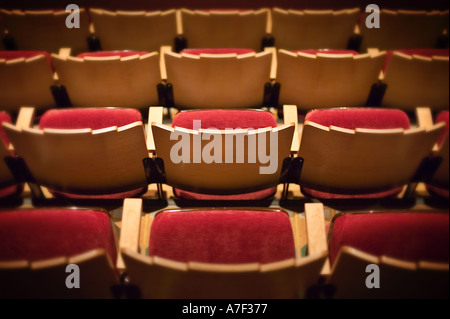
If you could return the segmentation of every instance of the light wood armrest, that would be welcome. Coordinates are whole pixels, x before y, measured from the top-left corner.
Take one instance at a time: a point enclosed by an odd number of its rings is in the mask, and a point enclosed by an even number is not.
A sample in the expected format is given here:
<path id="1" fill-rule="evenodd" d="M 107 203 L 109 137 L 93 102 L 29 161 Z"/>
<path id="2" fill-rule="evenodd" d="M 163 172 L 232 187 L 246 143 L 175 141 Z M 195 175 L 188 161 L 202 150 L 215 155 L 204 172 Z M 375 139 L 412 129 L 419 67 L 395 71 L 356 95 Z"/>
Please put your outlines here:
<path id="1" fill-rule="evenodd" d="M 264 52 L 270 52 L 272 53 L 272 57 L 270 73 L 270 78 L 271 80 L 275 80 L 276 79 L 277 71 L 277 56 L 275 47 L 266 47 L 265 49 L 264 47 Z"/>
<path id="2" fill-rule="evenodd" d="M 181 10 L 176 10 L 176 27 L 177 35 L 181 35 L 183 34 L 183 30 L 182 17 Z"/>
<path id="3" fill-rule="evenodd" d="M 424 129 L 430 128 L 434 125 L 433 120 L 431 109 L 428 107 L 417 107 L 416 110 L 416 116 L 419 128 L 426 128 Z"/>
<path id="4" fill-rule="evenodd" d="M 138 252 L 139 245 L 140 225 L 141 216 L 142 210 L 142 199 L 134 198 L 128 198 L 124 200 L 122 215 L 122 224 L 120 233 L 119 246 L 119 250 L 122 251 L 122 249 L 129 249 L 133 251 Z M 117 261 L 117 268 L 121 270 L 125 269 L 125 266 L 120 252 Z"/>
<path id="5" fill-rule="evenodd" d="M 168 80 L 167 79 L 167 75 L 166 68 L 164 52 L 172 52 L 172 47 L 170 46 L 161 46 L 160 51 L 160 69 L 161 79 L 164 81 Z"/>
<path id="6" fill-rule="evenodd" d="M 379 49 L 377 48 L 367 48 L 367 53 L 372 56 L 373 55 L 377 55 L 379 53 Z"/>
<path id="7" fill-rule="evenodd" d="M 291 147 L 291 153 L 298 153 L 300 145 L 300 142 L 298 128 L 298 114 L 296 105 L 283 105 L 284 124 L 289 124 L 293 123 L 295 124 L 295 128 L 292 142 Z"/>
<path id="8" fill-rule="evenodd" d="M 163 120 L 163 107 L 158 106 L 156 107 L 150 107 L 149 110 L 148 120 L 147 141 L 147 148 L 149 152 L 155 152 L 155 146 L 151 124 L 154 123 L 158 124 L 162 124 Z"/>
<path id="9" fill-rule="evenodd" d="M 16 127 L 19 129 L 32 128 L 35 114 L 35 108 L 33 107 L 21 107 L 19 111 L 19 112 L 16 123 Z"/>
<path id="10" fill-rule="evenodd" d="M 64 48 L 60 48 L 58 54 L 60 57 L 65 58 L 69 57 L 71 54 L 71 48 L 63 47 Z"/>
<path id="11" fill-rule="evenodd" d="M 306 203 L 305 206 L 306 226 L 307 230 L 308 246 L 308 255 L 318 254 L 328 251 L 328 246 L 327 242 L 326 233 L 324 213 L 323 204 L 319 203 Z M 329 260 L 328 257 L 321 272 L 322 275 L 330 275 L 330 269 Z"/>

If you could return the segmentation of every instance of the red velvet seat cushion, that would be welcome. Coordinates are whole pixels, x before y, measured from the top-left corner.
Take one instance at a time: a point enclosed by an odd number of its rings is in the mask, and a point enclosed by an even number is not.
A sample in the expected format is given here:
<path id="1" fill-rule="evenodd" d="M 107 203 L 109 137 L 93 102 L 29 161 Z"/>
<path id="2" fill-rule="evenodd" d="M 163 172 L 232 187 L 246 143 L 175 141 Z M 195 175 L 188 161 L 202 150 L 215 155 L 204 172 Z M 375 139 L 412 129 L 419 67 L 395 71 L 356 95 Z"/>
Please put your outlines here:
<path id="1" fill-rule="evenodd" d="M 198 110 L 194 111 L 186 111 L 177 113 L 172 123 L 172 127 L 180 127 L 188 129 L 193 129 L 193 120 L 201 120 L 201 129 L 215 128 L 221 130 L 239 128 L 245 129 L 247 128 L 251 128 L 255 129 L 267 127 L 276 127 L 277 125 L 274 116 L 268 112 L 253 110 Z"/>
<path id="2" fill-rule="evenodd" d="M 180 52 L 180 53 L 184 53 L 193 55 L 208 54 L 226 54 L 235 53 L 239 55 L 244 54 L 250 53 L 254 53 L 255 51 L 251 49 L 239 48 L 198 48 L 194 49 L 185 49 Z"/>
<path id="3" fill-rule="evenodd" d="M 412 49 L 394 50 L 388 51 L 386 55 L 385 61 L 383 67 L 383 71 L 385 71 L 394 52 L 398 52 L 409 55 L 418 55 L 428 57 L 436 56 L 441 57 L 448 57 L 449 55 L 449 49 L 431 49 L 433 48 L 428 49 L 424 48 L 425 49 Z"/>
<path id="4" fill-rule="evenodd" d="M 11 118 L 8 113 L 1 111 L 0 112 L 0 124 L 3 123 L 4 122 L 8 123 L 12 123 Z M 0 137 L 7 147 L 10 145 L 9 139 L 4 131 L 2 126 L 0 125 Z"/>
<path id="5" fill-rule="evenodd" d="M 164 212 L 157 214 L 152 224 L 149 249 L 149 256 L 157 256 L 182 262 L 193 261 L 197 262 L 230 264 L 243 263 L 270 263 L 295 257 L 294 241 L 289 216 L 283 212 L 277 211 L 223 210 L 198 210 L 194 211 Z"/>
<path id="6" fill-rule="evenodd" d="M 110 218 L 105 212 L 90 210 L 50 209 L 27 209 L 25 210 L 13 210 L 0 212 L 0 261 L 20 260 L 24 259 L 34 261 L 64 256 L 71 256 L 83 253 L 93 249 L 103 248 L 108 254 L 112 261 L 115 262 L 117 255 L 115 240 Z"/>
<path id="7" fill-rule="evenodd" d="M 75 108 L 73 109 L 56 109 L 45 112 L 41 117 L 39 125 L 40 129 L 50 128 L 57 129 L 77 129 L 90 128 L 94 130 L 115 126 L 119 127 L 133 123 L 133 122 L 142 121 L 142 117 L 138 110 L 127 108 Z"/>
<path id="8" fill-rule="evenodd" d="M 143 120 L 139 111 L 135 109 L 125 108 L 76 108 L 74 109 L 58 109 L 46 111 L 41 118 L 39 125 L 40 129 L 50 128 L 57 129 L 77 129 L 90 128 L 94 130 L 115 126 L 119 127 Z M 118 199 L 137 196 L 146 191 L 146 187 L 119 193 L 104 195 L 78 195 L 54 191 L 50 191 L 54 196 L 70 198 L 111 199 Z"/>
<path id="9" fill-rule="evenodd" d="M 189 200 L 257 200 L 270 199 L 274 197 L 277 191 L 277 187 L 270 188 L 259 191 L 249 193 L 245 193 L 236 195 L 213 195 L 196 193 L 178 189 L 173 188 L 174 194 L 177 198 Z"/>
<path id="10" fill-rule="evenodd" d="M 449 263 L 449 213 L 413 212 L 401 213 L 390 212 L 384 213 L 345 214 L 336 218 L 332 224 L 329 246 L 330 260 L 333 264 L 342 245 L 350 246 L 376 256 L 383 255 L 403 260 L 412 261 L 422 260 Z"/>
<path id="11" fill-rule="evenodd" d="M 109 57 L 113 56 L 126 57 L 136 55 L 144 55 L 149 53 L 150 52 L 142 51 L 138 51 L 119 50 L 115 51 L 106 51 L 88 52 L 82 53 L 77 55 L 78 58 L 91 57 Z"/>
<path id="12" fill-rule="evenodd" d="M 311 50 L 313 49 L 309 50 L 294 50 L 293 52 L 297 53 L 298 52 L 310 54 L 314 54 L 314 55 L 318 53 L 331 54 L 347 54 L 358 55 L 360 54 L 356 51 L 352 50 L 341 50 L 323 49 L 317 49 Z"/>
<path id="13" fill-rule="evenodd" d="M 260 128 L 277 126 L 274 116 L 268 112 L 252 110 L 198 110 L 194 111 L 186 111 L 178 113 L 173 120 L 172 127 L 180 127 L 189 129 L 193 129 L 193 120 L 201 120 L 201 129 L 215 128 L 221 130 L 239 128 L 245 129 L 250 128 L 256 129 Z M 174 195 L 182 199 L 205 200 L 256 200 L 272 198 L 276 192 L 276 187 L 254 192 L 235 195 L 209 195 L 190 192 L 182 190 L 174 189 Z"/>
<path id="14" fill-rule="evenodd" d="M 350 129 L 362 128 L 373 129 L 391 129 L 395 128 L 410 129 L 410 124 L 409 119 L 404 111 L 393 109 L 369 108 L 338 108 L 332 109 L 315 110 L 308 113 L 305 118 L 305 122 L 310 121 L 327 127 L 334 126 Z M 301 190 L 304 195 L 316 198 L 331 199 L 350 199 L 373 198 L 384 198 L 394 196 L 402 191 L 402 187 L 378 193 L 351 195 L 322 192 L 304 187 L 301 187 Z"/>
<path id="15" fill-rule="evenodd" d="M 53 67 L 50 54 L 48 52 L 42 51 L 36 51 L 28 50 L 24 51 L 17 50 L 13 51 L 0 51 L 0 59 L 11 60 L 20 58 L 24 58 L 26 59 L 34 57 L 41 55 L 44 55 L 49 65 L 52 69 L 53 71 Z"/>

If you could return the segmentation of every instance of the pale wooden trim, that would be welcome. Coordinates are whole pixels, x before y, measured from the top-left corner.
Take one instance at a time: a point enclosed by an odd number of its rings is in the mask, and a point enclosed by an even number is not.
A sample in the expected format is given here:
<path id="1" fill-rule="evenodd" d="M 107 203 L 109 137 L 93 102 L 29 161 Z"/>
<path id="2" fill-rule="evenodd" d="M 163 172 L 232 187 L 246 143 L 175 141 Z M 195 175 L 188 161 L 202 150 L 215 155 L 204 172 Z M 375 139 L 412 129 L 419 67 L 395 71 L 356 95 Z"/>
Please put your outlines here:
<path id="1" fill-rule="evenodd" d="M 162 80 L 165 81 L 167 80 L 167 75 L 165 59 L 165 53 L 168 52 L 172 52 L 172 47 L 170 46 L 161 46 L 160 53 L 160 75 Z"/>
<path id="2" fill-rule="evenodd" d="M 69 48 L 60 48 L 58 54 L 60 56 L 64 58 L 66 58 L 70 56 L 71 54 L 71 50 L 73 49 Z"/>
<path id="3" fill-rule="evenodd" d="M 155 150 L 155 146 L 153 137 L 153 133 L 151 127 L 152 123 L 158 124 L 162 124 L 163 120 L 163 107 L 150 107 L 149 110 L 148 119 L 147 140 L 147 148 L 149 152 L 154 152 Z"/>
<path id="4" fill-rule="evenodd" d="M 301 244 L 300 235 L 302 230 L 300 228 L 299 222 L 299 218 L 298 214 L 294 213 L 293 217 L 290 218 L 292 230 L 293 232 L 294 241 L 296 256 L 296 258 L 301 258 L 301 248 L 302 248 Z"/>
<path id="5" fill-rule="evenodd" d="M 119 247 L 120 251 L 125 248 L 138 252 L 139 244 L 140 225 L 142 210 L 142 199 L 128 198 L 124 200 L 122 219 L 122 225 L 119 243 Z M 121 255 L 118 256 L 117 267 L 119 269 L 124 269 L 125 267 L 123 260 Z"/>
<path id="6" fill-rule="evenodd" d="M 271 80 L 275 80 L 276 79 L 277 69 L 277 59 L 276 48 L 274 47 L 268 47 L 264 48 L 265 53 L 266 52 L 270 52 L 272 54 L 272 58 L 270 74 L 270 78 Z"/>
<path id="7" fill-rule="evenodd" d="M 283 105 L 284 124 L 287 124 L 294 123 L 295 127 L 293 137 L 291 148 L 291 152 L 297 153 L 300 147 L 300 141 L 298 127 L 298 113 L 296 105 Z"/>
<path id="8" fill-rule="evenodd" d="M 416 116 L 418 123 L 418 127 L 426 129 L 432 127 L 434 123 L 433 122 L 433 118 L 431 110 L 429 107 L 417 107 L 416 110 Z"/>
<path id="9" fill-rule="evenodd" d="M 308 241 L 308 255 L 320 254 L 320 253 L 328 251 L 328 245 L 326 236 L 325 225 L 325 220 L 324 215 L 323 204 L 319 203 L 306 203 L 305 206 L 305 214 L 307 231 Z M 328 275 L 330 272 L 330 267 L 329 260 L 327 259 L 321 272 L 322 275 Z"/>
<path id="10" fill-rule="evenodd" d="M 35 114 L 35 108 L 33 107 L 21 107 L 16 121 L 16 127 L 19 129 L 31 128 L 33 125 L 34 118 Z"/>

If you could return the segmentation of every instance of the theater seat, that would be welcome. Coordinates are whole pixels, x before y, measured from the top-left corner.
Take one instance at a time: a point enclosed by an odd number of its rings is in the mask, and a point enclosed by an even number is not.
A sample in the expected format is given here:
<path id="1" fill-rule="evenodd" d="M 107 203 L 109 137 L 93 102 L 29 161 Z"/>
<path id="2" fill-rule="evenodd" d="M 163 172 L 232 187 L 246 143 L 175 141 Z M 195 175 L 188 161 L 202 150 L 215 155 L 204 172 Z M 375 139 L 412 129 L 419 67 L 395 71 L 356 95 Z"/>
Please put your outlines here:
<path id="1" fill-rule="evenodd" d="M 79 23 L 78 28 L 68 28 L 65 23 L 70 14 L 75 12 L 66 12 L 65 10 L 27 10 L 23 11 L 19 10 L 0 10 L 0 17 L 4 24 L 9 36 L 13 38 L 15 46 L 13 49 L 24 50 L 40 50 L 52 53 L 56 53 L 62 48 L 71 48 L 73 54 L 88 51 L 89 22 L 86 10 L 81 8 L 76 12 L 79 16 Z M 68 20 L 75 23 L 75 18 Z"/>
<path id="2" fill-rule="evenodd" d="M 330 227 L 329 242 L 329 248 L 330 260 L 333 267 L 327 283 L 335 288 L 335 298 L 448 298 L 449 243 L 448 212 L 438 212 L 414 211 L 406 212 L 393 211 L 388 212 L 344 213 L 335 216 Z M 366 286 L 367 278 L 371 273 L 366 267 L 370 264 L 379 266 L 379 279 L 380 287 L 370 289 Z"/>
<path id="3" fill-rule="evenodd" d="M 177 32 L 176 10 L 158 11 L 111 11 L 98 8 L 90 8 L 89 13 L 95 32 L 101 44 L 101 49 L 106 51 L 113 50 L 137 50 L 150 52 L 159 50 L 162 45 L 173 45 Z"/>
<path id="4" fill-rule="evenodd" d="M 48 52 L 38 51 L 0 51 L 0 109 L 13 113 L 18 113 L 21 106 L 34 106 L 39 112 L 56 106 L 52 93 L 51 88 L 55 83 L 53 76 L 53 69 Z"/>
<path id="5" fill-rule="evenodd" d="M 439 37 L 443 34 L 445 29 L 448 28 L 449 11 L 439 11 L 435 10 L 431 11 L 395 10 L 381 9 L 379 13 L 380 28 L 368 28 L 365 23 L 367 16 L 372 13 L 364 13 L 360 25 L 360 33 L 362 37 L 361 50 L 365 51 L 369 48 L 377 48 L 381 50 L 413 49 L 418 48 L 437 48 Z"/>
<path id="6" fill-rule="evenodd" d="M 276 187 L 279 182 L 284 159 L 289 157 L 294 125 L 290 124 L 277 127 L 273 115 L 268 112 L 257 110 L 191 110 L 178 113 L 174 119 L 171 128 L 164 125 L 152 123 L 152 129 L 156 156 L 162 161 L 165 183 L 175 188 L 173 193 L 181 199 L 222 200 L 248 200 L 271 199 L 275 193 Z M 262 150 L 263 145 L 271 148 L 264 151 L 271 156 L 265 160 L 260 156 L 256 157 Z M 191 141 L 189 146 L 192 150 L 180 148 L 180 144 L 184 141 Z M 198 137 L 200 150 L 193 149 L 195 141 Z M 174 149 L 178 150 L 177 155 L 182 156 L 181 161 L 174 157 Z M 250 151 L 246 155 L 246 150 L 254 150 L 254 160 L 248 160 L 253 157 Z M 208 145 L 209 141 L 213 141 L 216 146 Z M 186 151 L 192 152 L 193 156 L 189 155 Z M 256 147 L 256 140 L 260 141 Z M 250 141 L 254 141 L 253 147 Z M 229 138 L 234 135 L 234 139 Z"/>
<path id="7" fill-rule="evenodd" d="M 298 109 L 303 113 L 315 108 L 346 107 L 358 107 L 365 106 L 372 87 L 378 80 L 385 56 L 385 52 L 358 54 L 346 51 L 341 54 L 336 51 L 330 53 L 317 51 L 299 51 L 293 52 L 279 49 L 277 59 L 277 70 L 276 81 L 280 84 L 279 105 L 297 105 Z"/>
<path id="8" fill-rule="evenodd" d="M 353 35 L 360 11 L 359 8 L 346 9 L 334 11 L 332 10 L 286 10 L 279 8 L 272 8 L 272 35 L 275 41 L 275 46 L 280 49 L 291 50 L 314 49 L 347 49 L 350 37 Z"/>
<path id="9" fill-rule="evenodd" d="M 118 274 L 113 266 L 117 257 L 117 251 L 114 232 L 108 214 L 102 210 L 80 209 L 22 209 L 0 211 L 0 298 L 114 298 L 111 287 L 119 284 Z M 78 265 L 79 283 L 79 288 L 69 289 L 65 282 L 77 282 L 70 275 L 75 273 L 68 265 Z"/>
<path id="10" fill-rule="evenodd" d="M 423 160 L 428 157 L 435 143 L 444 129 L 444 125 L 440 124 L 427 128 L 409 129 L 409 121 L 407 115 L 399 110 L 368 108 L 342 108 L 338 109 L 316 110 L 308 113 L 305 119 L 298 155 L 304 161 L 298 183 L 305 194 L 324 199 L 376 198 L 393 196 L 405 185 L 411 182 Z"/>
<path id="11" fill-rule="evenodd" d="M 92 108 L 88 109 L 72 109 L 50 110 L 42 116 L 39 129 L 33 128 L 18 128 L 12 125 L 4 124 L 4 128 L 13 145 L 16 155 L 23 159 L 34 181 L 29 181 L 48 188 L 56 195 L 68 198 L 107 199 L 121 199 L 125 197 L 136 196 L 145 192 L 147 185 L 142 160 L 148 156 L 143 126 L 140 113 L 136 110 L 123 108 L 116 109 L 110 108 Z M 44 200 L 41 193 L 33 194 L 36 200 Z"/>
<path id="12" fill-rule="evenodd" d="M 188 48 L 250 48 L 256 51 L 260 51 L 262 46 L 262 41 L 267 33 L 267 26 L 270 12 L 269 9 L 249 10 L 189 10 L 184 8 L 180 10 L 181 15 L 182 33 L 186 39 Z"/>
<path id="13" fill-rule="evenodd" d="M 164 70 L 161 77 L 171 86 L 171 93 L 174 105 L 169 105 L 181 109 L 206 108 L 260 108 L 263 104 L 264 92 L 266 83 L 270 82 L 273 53 L 269 50 L 262 52 L 256 53 L 250 49 L 242 50 L 239 46 L 226 49 L 221 48 L 209 49 L 206 52 L 203 46 L 203 50 L 185 51 L 180 54 L 173 52 L 167 47 L 163 54 L 164 60 Z"/>
<path id="14" fill-rule="evenodd" d="M 138 287 L 142 298 L 293 298 L 303 297 L 310 285 L 317 281 L 325 256 L 323 252 L 302 258 L 295 253 L 298 246 L 294 234 L 298 229 L 285 211 L 274 209 L 253 209 L 217 209 L 167 210 L 159 212 L 153 217 L 147 216 L 149 228 L 142 233 L 149 234 L 149 247 L 148 256 L 140 255 L 136 249 L 122 249 L 122 254 L 129 276 L 130 282 Z M 138 236 L 138 232 L 123 228 L 121 236 Z M 139 223 L 133 227 L 139 230 Z M 141 216 L 138 210 L 134 215 Z"/>
<path id="15" fill-rule="evenodd" d="M 385 92 L 382 98 L 381 105 L 385 107 L 399 108 L 412 111 L 419 106 L 425 106 L 429 107 L 434 111 L 440 111 L 448 109 L 449 105 L 449 65 L 449 55 L 443 56 L 443 52 L 429 56 L 419 55 L 424 53 L 422 51 L 414 55 L 414 51 L 405 53 L 400 51 L 393 53 L 390 57 L 384 73 L 384 77 L 382 81 L 386 86 Z"/>
<path id="16" fill-rule="evenodd" d="M 159 66 L 159 56 L 157 52 L 143 54 L 139 52 L 130 56 L 130 52 L 122 53 L 115 51 L 84 54 L 77 57 L 52 55 L 52 59 L 60 84 L 64 85 L 70 98 L 71 105 L 75 107 L 127 107 L 143 109 L 151 105 L 158 104 L 158 98 L 157 85 L 161 82 Z"/>

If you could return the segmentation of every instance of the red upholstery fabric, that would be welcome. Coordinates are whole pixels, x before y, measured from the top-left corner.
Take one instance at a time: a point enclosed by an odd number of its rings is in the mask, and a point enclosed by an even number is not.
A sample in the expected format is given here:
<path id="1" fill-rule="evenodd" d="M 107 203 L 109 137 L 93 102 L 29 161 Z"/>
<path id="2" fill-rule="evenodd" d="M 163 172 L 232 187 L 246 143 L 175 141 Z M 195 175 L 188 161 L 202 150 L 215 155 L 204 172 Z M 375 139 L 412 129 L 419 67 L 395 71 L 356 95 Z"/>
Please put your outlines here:
<path id="1" fill-rule="evenodd" d="M 173 120 L 172 127 L 180 127 L 189 129 L 193 129 L 193 120 L 201 120 L 201 128 L 205 129 L 212 128 L 223 130 L 227 128 L 253 128 L 255 129 L 267 127 L 277 127 L 275 118 L 271 113 L 267 112 L 252 110 L 198 110 L 194 111 L 186 111 L 178 113 Z M 204 200 L 258 200 L 272 198 L 276 192 L 276 188 L 270 188 L 260 191 L 235 195 L 209 195 L 190 192 L 182 190 L 174 189 L 174 195 L 181 199 Z"/>
<path id="2" fill-rule="evenodd" d="M 446 126 L 446 128 L 444 131 L 441 135 L 437 142 L 438 145 L 441 145 L 444 141 L 449 131 L 449 111 L 442 111 L 444 112 L 440 112 L 436 118 L 436 123 L 445 122 Z"/>
<path id="3" fill-rule="evenodd" d="M 40 129 L 50 128 L 59 129 L 80 129 L 84 128 L 99 129 L 114 126 L 124 126 L 138 121 L 142 121 L 141 113 L 136 109 L 124 108 L 80 108 L 78 109 L 68 109 L 50 110 L 44 113 L 39 124 Z M 125 192 L 103 195 L 80 195 L 72 194 L 50 190 L 53 195 L 57 197 L 96 199 L 118 199 L 138 196 L 147 190 L 140 188 Z"/>
<path id="4" fill-rule="evenodd" d="M 328 193 L 315 190 L 305 187 L 301 187 L 301 192 L 305 195 L 309 197 L 315 198 L 330 199 L 376 199 L 392 197 L 398 195 L 403 189 L 402 187 L 382 192 L 366 194 L 350 195 L 346 194 Z"/>
<path id="5" fill-rule="evenodd" d="M 397 128 L 410 129 L 410 124 L 409 119 L 406 113 L 400 110 L 393 109 L 371 108 L 337 108 L 333 109 L 314 110 L 308 113 L 305 118 L 305 121 L 310 121 L 327 127 L 332 125 L 348 129 L 364 128 L 371 129 L 390 129 Z"/>
<path id="6" fill-rule="evenodd" d="M 186 111 L 178 113 L 173 120 L 172 125 L 174 127 L 180 127 L 188 129 L 193 129 L 193 120 L 201 120 L 201 129 L 215 128 L 220 130 L 229 129 L 240 128 L 244 129 L 249 128 L 257 129 L 267 127 L 276 127 L 277 125 L 274 116 L 268 112 L 252 110 L 200 110 L 196 111 Z"/>
<path id="7" fill-rule="evenodd" d="M 102 248 L 107 252 L 113 262 L 115 262 L 117 254 L 113 229 L 108 215 L 104 212 L 92 210 L 50 209 L 25 209 L 27 210 L 5 211 L 0 212 L 0 261 L 7 261 L 24 259 L 34 261 L 64 256 L 73 256 L 93 249 Z"/>
<path id="8" fill-rule="evenodd" d="M 244 54 L 250 53 L 254 53 L 255 51 L 251 49 L 237 48 L 198 48 L 194 49 L 185 49 L 180 52 L 180 53 L 184 53 L 193 55 L 208 54 L 224 54 L 235 53 L 239 55 Z"/>
<path id="9" fill-rule="evenodd" d="M 323 53 L 328 54 L 349 54 L 356 55 L 360 54 L 356 51 L 352 50 L 341 50 L 323 49 L 316 49 L 314 50 L 310 49 L 312 50 L 298 50 L 292 51 L 296 53 L 299 52 L 311 54 Z"/>
<path id="10" fill-rule="evenodd" d="M 414 212 L 402 213 L 389 212 L 385 213 L 345 214 L 336 218 L 333 223 L 329 245 L 330 260 L 333 264 L 342 245 L 350 246 L 368 253 L 378 256 L 383 255 L 403 260 L 412 261 L 426 260 L 449 263 L 449 213 Z"/>
<path id="11" fill-rule="evenodd" d="M 443 57 L 448 57 L 449 55 L 449 49 L 433 49 L 429 48 L 431 49 L 414 49 L 394 50 L 388 51 L 386 54 L 385 62 L 383 66 L 383 70 L 384 72 L 387 68 L 388 64 L 394 52 L 398 52 L 409 55 L 418 55 L 428 57 L 436 56 Z"/>
<path id="12" fill-rule="evenodd" d="M 444 198 L 450 198 L 450 190 L 448 189 L 441 188 L 427 184 L 426 187 L 427 191 L 433 196 L 436 196 Z"/>
<path id="13" fill-rule="evenodd" d="M 117 50 L 119 51 L 104 51 L 90 52 L 82 53 L 77 55 L 78 58 L 91 57 L 107 57 L 116 56 L 125 57 L 132 56 L 137 54 L 140 55 L 144 55 L 149 53 L 150 52 L 140 51 L 129 51 L 125 50 L 123 51 Z"/>
<path id="14" fill-rule="evenodd" d="M 0 51 L 0 59 L 11 60 L 20 58 L 24 58 L 26 59 L 34 57 L 40 55 L 44 55 L 49 65 L 52 69 L 53 71 L 53 67 L 50 54 L 44 51 L 31 51 L 26 50 L 28 51 Z"/>
<path id="15" fill-rule="evenodd" d="M 266 263 L 273 262 L 295 257 L 295 251 L 292 230 L 288 215 L 282 212 L 272 211 L 221 210 L 213 211 L 200 210 L 196 211 L 164 212 L 157 214 L 152 224 L 149 249 L 150 256 L 157 256 L 183 262 L 194 261 L 198 262 L 231 264 L 240 263 L 251 263 L 255 262 Z"/>
<path id="16" fill-rule="evenodd" d="M 308 113 L 305 118 L 305 121 L 310 121 L 327 127 L 332 125 L 349 129 L 363 128 L 376 129 L 386 129 L 397 128 L 410 129 L 409 117 L 403 111 L 394 109 L 360 108 L 340 108 L 338 109 L 331 109 L 315 110 Z M 367 194 L 362 194 L 354 195 L 330 193 L 323 192 L 304 187 L 301 187 L 301 191 L 304 195 L 316 198 L 329 199 L 360 199 L 365 198 L 370 199 L 391 197 L 396 195 L 402 191 L 402 188 L 397 188 L 383 192 Z"/>
<path id="17" fill-rule="evenodd" d="M 50 128 L 59 129 L 75 129 L 90 128 L 94 130 L 115 126 L 119 127 L 133 123 L 133 122 L 142 121 L 142 117 L 138 110 L 126 108 L 78 108 L 76 109 L 56 109 L 47 111 L 42 116 L 39 125 L 40 129 Z"/>
<path id="18" fill-rule="evenodd" d="M 264 190 L 254 192 L 235 195 L 213 195 L 196 193 L 178 189 L 174 189 L 174 194 L 177 198 L 191 200 L 254 200 L 271 199 L 275 195 L 277 188 L 275 187 L 264 189 Z"/>

